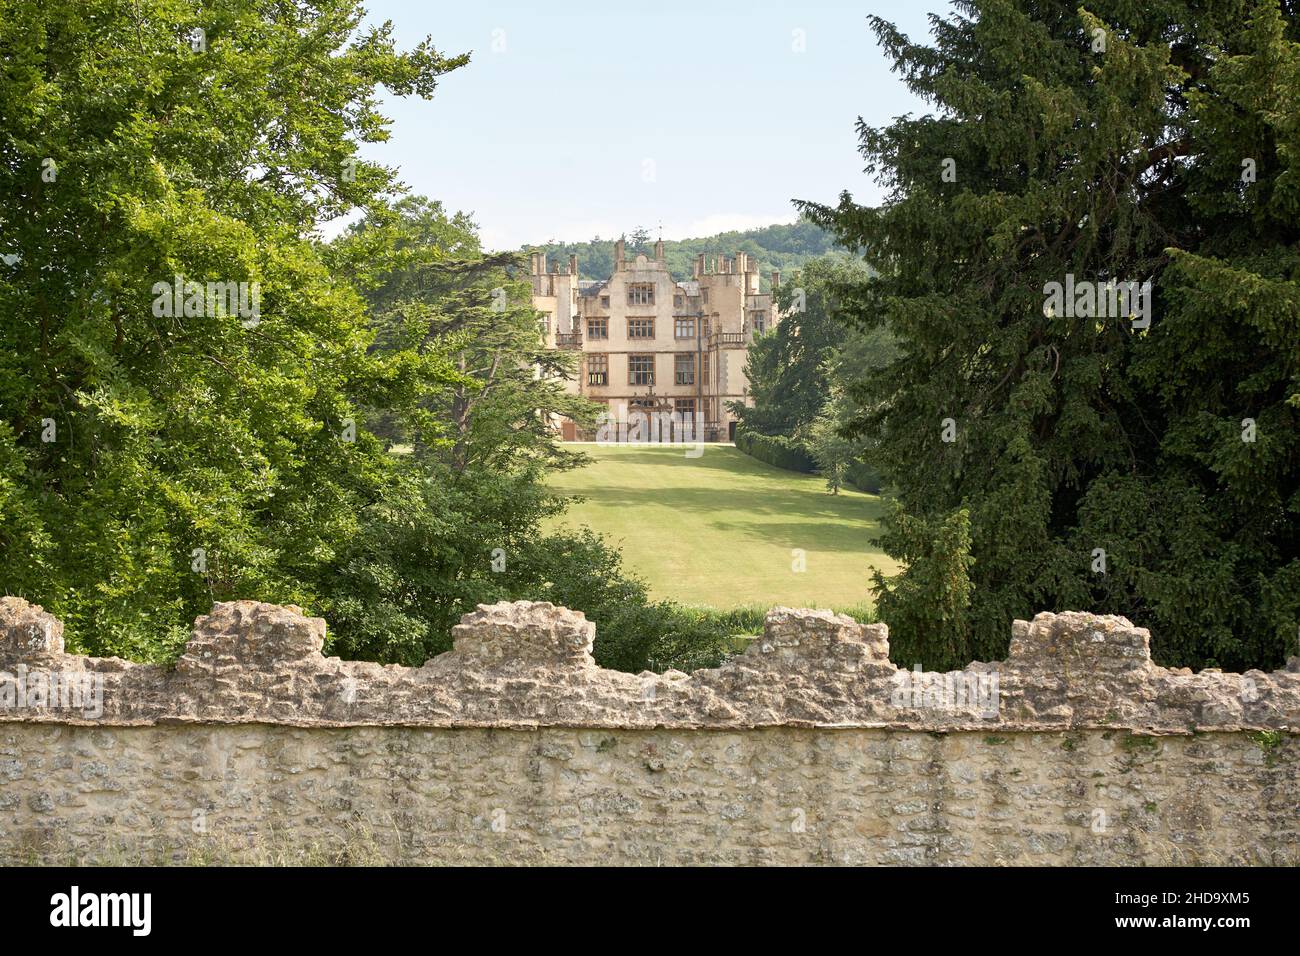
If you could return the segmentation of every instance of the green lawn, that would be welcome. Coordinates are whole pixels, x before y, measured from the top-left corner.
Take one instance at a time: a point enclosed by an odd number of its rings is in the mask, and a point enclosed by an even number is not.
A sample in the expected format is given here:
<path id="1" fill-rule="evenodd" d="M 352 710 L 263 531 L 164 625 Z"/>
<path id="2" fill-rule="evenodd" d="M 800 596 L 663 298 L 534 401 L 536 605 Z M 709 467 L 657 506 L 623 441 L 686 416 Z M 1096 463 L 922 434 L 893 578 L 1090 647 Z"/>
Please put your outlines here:
<path id="1" fill-rule="evenodd" d="M 554 487 L 586 497 L 554 524 L 590 526 L 622 549 L 625 566 L 648 582 L 655 597 L 722 609 L 749 605 L 852 608 L 870 603 L 870 568 L 878 567 L 891 574 L 899 567 L 872 543 L 883 506 L 879 497 L 850 491 L 827 495 L 822 479 L 770 467 L 728 446 L 706 445 L 702 458 L 686 458 L 685 446 L 579 445 L 595 461 L 590 465 L 552 478 Z M 806 571 L 793 571 L 794 549 L 803 549 Z"/>

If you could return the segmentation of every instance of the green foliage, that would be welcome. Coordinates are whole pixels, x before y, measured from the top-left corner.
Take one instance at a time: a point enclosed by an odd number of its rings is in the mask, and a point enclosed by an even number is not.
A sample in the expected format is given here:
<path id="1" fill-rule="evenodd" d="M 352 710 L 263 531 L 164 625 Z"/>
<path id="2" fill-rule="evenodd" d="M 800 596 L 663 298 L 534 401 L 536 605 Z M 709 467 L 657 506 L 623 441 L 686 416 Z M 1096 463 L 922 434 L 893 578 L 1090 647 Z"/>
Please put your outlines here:
<path id="1" fill-rule="evenodd" d="M 816 463 L 808 449 L 799 441 L 779 435 L 773 436 L 765 435 L 742 428 L 738 428 L 735 441 L 737 449 L 759 460 L 783 469 L 805 473 L 812 473 L 816 471 Z"/>
<path id="2" fill-rule="evenodd" d="M 881 490 L 880 476 L 874 467 L 862 459 L 871 453 L 860 437 L 853 437 L 852 421 L 860 412 L 860 408 L 838 382 L 841 367 L 854 367 L 837 357 L 831 364 L 829 373 L 834 383 L 831 395 L 811 425 L 803 429 L 808 449 L 827 483 L 827 490 L 835 494 L 845 483 L 867 493 L 879 494 Z"/>
<path id="3" fill-rule="evenodd" d="M 367 351 L 371 337 L 362 300 L 328 268 L 310 234 L 315 224 L 355 207 L 375 208 L 396 185 L 393 171 L 357 158 L 357 143 L 383 140 L 386 122 L 374 109 L 380 84 L 396 95 L 431 95 L 438 77 L 467 61 L 439 56 L 426 41 L 407 53 L 396 52 L 388 26 L 363 31 L 355 0 L 325 0 L 309 6 L 146 0 L 129 5 L 103 0 L 0 1 L 0 297 L 0 592 L 28 597 L 64 619 L 72 648 L 142 658 L 166 656 L 195 616 L 223 598 L 256 598 L 318 607 L 322 571 L 352 542 L 364 514 L 395 478 L 396 466 L 372 435 L 345 440 L 348 421 L 377 393 L 398 409 L 456 372 L 436 353 L 396 363 Z M 260 325 L 219 307 L 198 316 L 154 315 L 155 285 L 179 274 L 191 280 L 260 282 Z M 206 30 L 206 51 L 191 50 L 189 30 Z"/>
<path id="4" fill-rule="evenodd" d="M 1284 737 L 1280 731 L 1259 731 L 1249 735 L 1263 753 L 1265 767 L 1275 767 L 1284 751 Z"/>
<path id="5" fill-rule="evenodd" d="M 403 461 L 381 498 L 360 515 L 357 532 L 329 569 L 321 588 L 320 612 L 330 623 L 330 652 L 343 657 L 415 666 L 450 647 L 450 627 L 478 604 L 517 599 L 520 585 L 533 582 L 523 557 L 537 547 L 537 523 L 562 509 L 560 501 L 546 491 L 535 468 L 503 473 L 492 470 L 455 471 L 449 467 Z"/>
<path id="6" fill-rule="evenodd" d="M 546 348 L 539 326 L 544 317 L 531 306 L 531 286 L 521 276 L 517 255 L 483 256 L 472 224 L 463 215 L 448 216 L 439 204 L 420 197 L 405 197 L 393 210 L 360 222 L 340 245 L 344 254 L 353 245 L 371 251 L 378 245 L 392 251 L 393 266 L 367 295 L 378 333 L 375 348 L 381 354 L 441 355 L 458 374 L 435 387 L 421 400 L 422 417 L 402 423 L 381 407 L 370 418 L 394 444 L 411 444 L 459 473 L 472 466 L 507 471 L 531 460 L 559 468 L 570 468 L 586 459 L 562 446 L 552 422 L 557 417 L 569 418 L 583 427 L 593 427 L 599 405 L 565 390 L 576 376 L 577 355 Z"/>
<path id="7" fill-rule="evenodd" d="M 1281 664 L 1300 626 L 1300 119 L 1300 24 L 1293 6 L 1272 1 L 1088 5 L 981 0 L 936 23 L 934 46 L 916 45 L 877 17 L 872 26 L 911 90 L 936 106 L 936 115 L 901 118 L 882 130 L 861 126 L 861 152 L 888 194 L 880 209 L 860 208 L 846 192 L 836 208 L 805 204 L 803 209 L 882 272 L 845 311 L 864 329 L 887 327 L 900 339 L 901 355 L 882 370 L 860 373 L 850 389 L 863 407 L 853 426 L 900 503 L 885 540 L 907 569 L 881 585 L 880 607 L 894 643 L 959 663 L 968 655 L 995 660 L 1007 647 L 1010 620 L 1042 610 L 1073 608 L 1121 614 L 1152 630 L 1155 658 L 1165 664 L 1270 667 Z M 1136 328 L 1128 315 L 1098 317 L 1044 308 L 1046 285 L 1069 275 L 1093 282 L 1153 279 L 1150 328 Z M 942 441 L 943 421 L 956 422 L 956 441 Z M 1257 424 L 1255 441 L 1243 441 L 1246 418 Z M 1092 570 L 1099 548 L 1105 551 L 1106 573 Z"/>
<path id="8" fill-rule="evenodd" d="M 410 489 L 394 489 L 394 508 L 383 513 L 330 584 L 331 653 L 346 657 L 415 666 L 451 648 L 450 627 L 479 603 L 521 599 L 545 601 L 582 611 L 598 628 L 593 654 L 600 666 L 634 672 L 716 666 L 733 647 L 733 634 L 754 627 L 753 614 L 713 612 L 649 600 L 644 583 L 625 574 L 617 551 L 588 529 L 541 536 L 535 531 L 538 518 L 554 511 L 557 503 L 531 475 L 497 479 L 496 495 L 487 494 L 487 476 L 453 476 L 450 486 L 427 481 L 422 498 L 413 497 Z M 498 546 L 504 552 L 504 567 L 494 571 L 491 551 Z"/>
<path id="9" fill-rule="evenodd" d="M 833 495 L 846 483 L 875 494 L 880 490 L 879 475 L 864 461 L 870 457 L 869 445 L 849 427 L 862 410 L 852 383 L 865 370 L 886 366 L 898 352 L 891 334 L 884 328 L 855 330 L 843 317 L 850 303 L 862 301 L 872 272 L 861 264 L 845 258 L 825 257 L 812 261 L 779 290 L 778 302 L 784 316 L 773 331 L 757 339 L 749 348 L 746 367 L 752 404 L 732 403 L 745 428 L 786 438 L 803 447 Z"/>
<path id="10" fill-rule="evenodd" d="M 178 653 L 192 620 L 218 600 L 247 598 L 294 604 L 328 619 L 330 653 L 414 665 L 448 646 L 450 625 L 480 602 L 532 597 L 555 599 L 589 613 L 602 629 L 598 655 L 613 666 L 660 667 L 716 663 L 726 649 L 726 625 L 647 600 L 644 586 L 621 576 L 617 554 L 592 537 L 543 536 L 539 527 L 565 505 L 544 483 L 545 472 L 582 460 L 559 446 L 543 415 L 591 416 L 589 404 L 563 390 L 573 357 L 542 350 L 537 318 L 513 257 L 484 255 L 470 218 L 414 196 L 389 205 L 398 187 L 392 171 L 356 158 L 356 143 L 384 139 L 386 123 L 374 108 L 380 83 L 398 95 L 431 93 L 436 77 L 466 62 L 438 57 L 426 42 L 407 54 L 394 52 L 388 26 L 354 36 L 361 13 L 351 0 L 325 0 L 309 9 L 229 0 L 213 4 L 60 2 L 38 5 L 0 0 L 0 48 L 8 68 L 0 78 L 0 315 L 0 593 L 29 597 L 63 619 L 72 649 L 162 661 Z M 260 313 L 254 320 L 219 307 L 185 316 L 155 313 L 156 285 L 180 274 L 189 280 L 260 282 Z M 366 212 L 360 225 L 328 246 L 314 240 L 313 225 L 355 207 Z M 190 50 L 188 32 L 205 29 L 206 50 Z"/>
<path id="11" fill-rule="evenodd" d="M 594 405 L 562 389 L 575 370 L 571 354 L 545 350 L 526 285 L 513 276 L 515 256 L 483 256 L 469 221 L 446 215 L 439 204 L 412 197 L 397 204 L 393 213 L 360 223 L 335 251 L 346 257 L 354 245 L 390 250 L 392 267 L 378 276 L 368 294 L 378 335 L 374 351 L 394 356 L 437 354 L 449 359 L 457 375 L 425 392 L 417 414 L 401 415 L 381 404 L 371 414 L 392 443 L 412 446 L 401 460 L 402 478 L 366 516 L 360 532 L 327 588 L 335 654 L 414 666 L 450 648 L 450 627 L 477 604 L 520 599 L 546 600 L 584 612 L 597 626 L 596 659 L 604 666 L 633 670 L 710 666 L 720 662 L 730 636 L 724 623 L 649 600 L 644 584 L 623 574 L 619 553 L 590 532 L 542 535 L 541 523 L 563 511 L 565 500 L 544 485 L 545 472 L 582 465 L 586 457 L 562 447 L 545 416 L 562 414 L 583 423 L 593 420 Z"/>
<path id="12" fill-rule="evenodd" d="M 757 264 L 766 290 L 772 269 L 788 273 L 831 251 L 832 239 L 825 231 L 809 222 L 799 222 L 791 224 L 779 224 L 750 230 L 725 232 L 711 237 L 664 241 L 666 263 L 671 274 L 680 281 L 692 278 L 695 260 L 699 254 L 732 256 L 739 251 L 747 252 Z M 596 237 L 586 242 L 572 243 L 552 243 L 528 247 L 527 251 L 546 252 L 549 261 L 567 265 L 569 255 L 578 256 L 579 274 L 582 279 L 603 280 L 612 274 L 614 266 L 614 240 Z M 654 244 L 648 231 L 639 228 L 625 237 L 625 248 L 628 255 L 640 253 L 653 256 Z"/>
<path id="13" fill-rule="evenodd" d="M 622 571 L 619 552 L 588 529 L 551 535 L 523 558 L 531 583 L 520 590 L 524 596 L 580 610 L 596 624 L 595 659 L 603 667 L 633 672 L 674 668 L 686 671 L 718 665 L 732 648 L 732 635 L 753 623 L 745 615 L 684 608 L 672 602 L 650 602 L 644 583 Z"/>
<path id="14" fill-rule="evenodd" d="M 598 627 L 594 655 L 602 666 L 632 671 L 715 666 L 727 652 L 733 631 L 730 619 L 649 600 L 643 583 L 623 573 L 619 553 L 590 531 L 540 535 L 537 524 L 563 507 L 538 479 L 537 473 L 453 472 L 449 469 L 434 478 L 392 486 L 390 500 L 374 507 L 360 534 L 323 589 L 328 598 L 320 607 L 331 624 L 328 652 L 347 658 L 416 666 L 451 647 L 450 627 L 478 604 L 521 599 L 548 601 L 584 612 Z"/>
<path id="15" fill-rule="evenodd" d="M 963 667 L 973 659 L 987 659 L 972 647 L 969 610 L 972 588 L 970 581 L 970 515 L 962 509 L 932 521 L 905 513 L 896 503 L 880 544 L 915 573 L 899 575 L 891 588 L 878 570 L 873 574 L 879 594 L 877 608 L 880 617 L 890 625 L 891 657 L 897 662 L 919 662 L 929 670 L 944 671 Z"/>
<path id="16" fill-rule="evenodd" d="M 844 346 L 851 332 L 841 315 L 843 297 L 856 295 L 871 273 L 860 263 L 841 257 L 825 257 L 812 260 L 779 289 L 775 300 L 782 317 L 772 331 L 756 339 L 747 352 L 746 371 L 752 405 L 733 403 L 733 410 L 747 427 L 763 434 L 794 436 L 811 425 L 830 397 L 832 380 L 828 372 L 836 350 Z"/>
<path id="17" fill-rule="evenodd" d="M 881 478 L 877 470 L 868 463 L 858 460 L 852 460 L 846 466 L 844 472 L 844 481 L 853 487 L 861 491 L 872 494 L 880 494 L 882 490 Z"/>
<path id="18" fill-rule="evenodd" d="M 833 394 L 805 431 L 807 448 L 821 475 L 825 478 L 828 491 L 835 495 L 848 480 L 849 469 L 857 462 L 855 458 L 857 450 L 854 442 L 843 434 L 841 424 L 843 401 L 842 396 Z"/>
<path id="19" fill-rule="evenodd" d="M 419 197 L 402 198 L 393 171 L 358 158 L 357 144 L 386 138 L 386 120 L 375 110 L 381 84 L 395 95 L 431 95 L 437 78 L 467 61 L 437 56 L 427 41 L 404 55 L 394 50 L 389 26 L 358 33 L 361 10 L 352 0 L 324 0 L 309 7 L 257 5 L 248 0 L 24 3 L 0 0 L 0 316 L 0 592 L 31 598 L 65 620 L 70 648 L 143 660 L 168 660 L 182 648 L 191 621 L 218 600 L 248 598 L 296 604 L 329 620 L 328 652 L 389 663 L 418 664 L 449 646 L 450 626 L 478 603 L 523 598 L 555 601 L 585 612 L 598 625 L 597 660 L 629 670 L 710 667 L 735 647 L 734 633 L 756 627 L 753 613 L 697 611 L 649 600 L 644 584 L 623 574 L 619 554 L 590 533 L 544 535 L 540 528 L 566 505 L 544 482 L 546 473 L 582 462 L 547 426 L 550 415 L 590 421 L 592 405 L 565 391 L 574 356 L 545 350 L 516 255 L 485 255 L 470 217 Z M 182 280 L 259 283 L 259 313 L 254 319 L 206 301 L 192 315 L 159 313 L 156 283 Z M 342 239 L 322 245 L 313 227 L 359 206 L 365 215 Z M 790 249 L 826 237 L 806 224 L 768 237 Z M 189 46 L 195 28 L 203 28 L 203 50 Z"/>

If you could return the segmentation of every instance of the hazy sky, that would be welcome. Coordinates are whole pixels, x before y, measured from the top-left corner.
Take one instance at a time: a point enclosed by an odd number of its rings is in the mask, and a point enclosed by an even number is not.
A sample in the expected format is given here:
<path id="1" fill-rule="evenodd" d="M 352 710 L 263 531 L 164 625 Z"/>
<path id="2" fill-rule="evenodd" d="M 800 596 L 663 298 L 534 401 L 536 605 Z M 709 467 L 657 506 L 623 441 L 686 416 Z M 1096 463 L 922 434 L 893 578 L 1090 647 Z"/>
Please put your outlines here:
<path id="1" fill-rule="evenodd" d="M 853 127 L 859 115 L 878 126 L 903 113 L 926 111 L 892 74 L 866 23 L 867 14 L 880 14 L 914 38 L 928 37 L 926 12 L 947 9 L 945 0 L 810 0 L 806 2 L 683 0 L 530 3 L 498 0 L 369 0 L 371 21 L 392 20 L 399 43 L 406 48 L 429 34 L 441 54 L 472 53 L 471 64 L 444 78 L 432 100 L 388 98 L 384 111 L 394 119 L 390 142 L 365 146 L 365 157 L 398 167 L 412 190 L 474 214 L 488 247 L 503 248 L 548 241 L 613 237 L 641 226 L 672 239 L 793 220 L 792 197 L 832 201 L 844 187 L 868 202 L 879 195 L 863 172 Z"/>

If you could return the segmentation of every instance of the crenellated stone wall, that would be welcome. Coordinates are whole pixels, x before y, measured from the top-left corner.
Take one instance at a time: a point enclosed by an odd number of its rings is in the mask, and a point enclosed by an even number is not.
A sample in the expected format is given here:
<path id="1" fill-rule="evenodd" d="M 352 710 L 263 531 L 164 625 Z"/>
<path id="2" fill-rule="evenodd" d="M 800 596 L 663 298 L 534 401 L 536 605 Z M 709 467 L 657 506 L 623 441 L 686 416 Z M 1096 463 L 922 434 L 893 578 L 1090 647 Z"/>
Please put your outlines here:
<path id="1" fill-rule="evenodd" d="M 453 629 L 454 649 L 415 669 L 322 657 L 325 623 L 291 608 L 252 602 L 222 603 L 197 622 L 186 652 L 173 668 L 65 654 L 60 621 L 18 598 L 0 601 L 0 859 L 23 862 L 278 862 L 1032 864 L 1208 863 L 1294 865 L 1300 861 L 1300 658 L 1275 673 L 1168 670 L 1151 663 L 1148 633 L 1122 618 L 1063 612 L 1015 623 L 1008 659 L 945 675 L 900 669 L 888 660 L 888 629 L 825 612 L 775 608 L 746 652 L 714 670 L 637 675 L 600 669 L 590 656 L 595 627 L 578 612 L 535 602 L 482 606 Z"/>

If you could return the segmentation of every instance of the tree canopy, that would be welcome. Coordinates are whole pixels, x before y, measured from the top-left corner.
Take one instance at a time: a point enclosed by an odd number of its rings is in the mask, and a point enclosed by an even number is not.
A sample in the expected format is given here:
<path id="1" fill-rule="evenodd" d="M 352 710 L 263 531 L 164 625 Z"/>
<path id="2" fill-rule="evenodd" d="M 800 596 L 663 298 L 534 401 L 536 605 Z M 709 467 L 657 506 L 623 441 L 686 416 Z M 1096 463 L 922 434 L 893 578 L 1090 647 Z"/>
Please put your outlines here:
<path id="1" fill-rule="evenodd" d="M 808 220 L 747 230 L 724 232 L 713 236 L 678 240 L 664 240 L 665 259 L 671 274 L 679 281 L 691 279 L 695 258 L 700 254 L 733 256 L 739 250 L 752 256 L 758 267 L 765 290 L 773 269 L 787 273 L 833 250 L 832 235 Z M 615 237 L 604 239 L 598 236 L 584 242 L 554 242 L 534 247 L 536 251 L 546 252 L 551 263 L 567 264 L 569 255 L 577 255 L 580 278 L 601 281 L 613 273 Z M 653 255 L 653 243 L 649 231 L 639 226 L 625 235 L 626 249 L 629 255 L 638 251 Z"/>
<path id="2" fill-rule="evenodd" d="M 367 351 L 371 336 L 364 304 L 351 283 L 337 281 L 312 240 L 315 224 L 352 208 L 378 207 L 396 187 L 394 171 L 358 158 L 357 144 L 383 140 L 387 123 L 375 108 L 380 85 L 399 95 L 431 95 L 439 78 L 467 61 L 440 55 L 427 41 L 404 53 L 396 50 L 389 25 L 363 30 L 356 0 L 327 0 L 311 5 L 149 0 L 129 5 L 102 0 L 0 1 L 0 262 L 0 552 L 0 592 L 32 597 L 65 620 L 72 646 L 141 657 L 182 639 L 185 621 L 231 595 L 314 605 L 320 570 L 356 532 L 360 514 L 393 469 L 373 437 L 353 427 L 363 405 L 379 397 L 399 408 L 456 371 L 436 353 L 399 362 Z M 247 292 L 248 312 L 233 313 L 207 283 L 231 283 Z M 159 284 L 180 284 L 186 305 L 180 313 L 159 307 Z"/>
<path id="3" fill-rule="evenodd" d="M 837 357 L 842 349 L 850 349 L 859 360 L 851 368 L 858 372 L 881 363 L 891 354 L 887 329 L 856 330 L 845 321 L 845 300 L 860 295 L 860 289 L 870 276 L 869 270 L 849 257 L 830 255 L 811 260 L 789 278 L 776 293 L 776 308 L 782 319 L 767 333 L 757 338 L 747 352 L 746 373 L 752 405 L 736 402 L 732 408 L 746 427 L 764 434 L 800 437 L 819 415 L 836 385 Z"/>
<path id="4" fill-rule="evenodd" d="M 907 569 L 880 585 L 879 607 L 901 654 L 936 667 L 997 658 L 1006 648 L 1011 620 L 1048 608 L 1119 613 L 1152 630 L 1155 658 L 1170 665 L 1275 666 L 1296 649 L 1300 615 L 1300 30 L 1294 3 L 1256 0 L 1066 3 L 978 0 L 932 20 L 933 44 L 915 43 L 877 17 L 871 26 L 906 84 L 936 111 L 873 129 L 860 121 L 861 153 L 888 196 L 879 208 L 862 207 L 846 192 L 835 206 L 804 202 L 803 209 L 882 273 L 847 313 L 863 327 L 887 326 L 899 337 L 900 357 L 851 385 L 863 409 L 849 430 L 866 439 L 898 502 L 883 542 Z M 1149 301 L 1103 308 L 1110 282 L 1151 282 Z M 1053 307 L 1052 282 L 1083 291 L 1066 309 Z"/>

